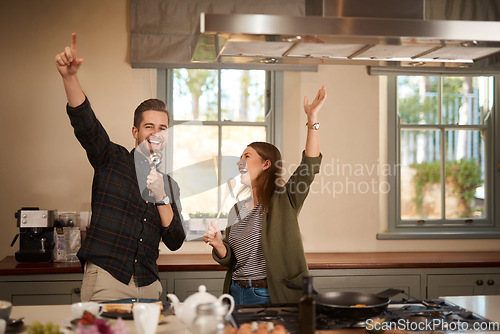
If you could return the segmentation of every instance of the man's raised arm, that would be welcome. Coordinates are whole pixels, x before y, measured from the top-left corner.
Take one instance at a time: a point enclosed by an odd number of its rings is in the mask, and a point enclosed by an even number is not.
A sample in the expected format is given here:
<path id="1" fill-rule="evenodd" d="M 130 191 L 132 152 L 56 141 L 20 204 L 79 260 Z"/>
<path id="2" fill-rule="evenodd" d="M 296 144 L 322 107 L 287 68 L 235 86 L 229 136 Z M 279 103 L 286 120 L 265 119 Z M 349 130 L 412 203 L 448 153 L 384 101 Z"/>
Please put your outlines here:
<path id="1" fill-rule="evenodd" d="M 56 66 L 62 78 L 67 97 L 69 107 L 77 107 L 85 101 L 85 95 L 82 90 L 78 81 L 77 74 L 80 67 L 83 62 L 83 58 L 79 58 L 77 52 L 77 41 L 76 34 L 72 33 L 71 47 L 66 46 L 63 52 L 57 54 L 55 58 L 56 62 Z"/>

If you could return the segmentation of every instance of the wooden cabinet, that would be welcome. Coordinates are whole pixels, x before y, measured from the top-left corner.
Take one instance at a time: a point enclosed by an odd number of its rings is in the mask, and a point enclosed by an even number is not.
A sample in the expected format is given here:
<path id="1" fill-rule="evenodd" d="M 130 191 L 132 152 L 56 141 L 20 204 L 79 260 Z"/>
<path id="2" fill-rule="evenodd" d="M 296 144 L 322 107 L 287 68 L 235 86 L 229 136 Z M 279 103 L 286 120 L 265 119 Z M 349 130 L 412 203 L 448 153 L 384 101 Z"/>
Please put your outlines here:
<path id="1" fill-rule="evenodd" d="M 200 285 L 205 285 L 207 292 L 216 296 L 220 296 L 223 292 L 223 286 L 225 274 L 225 271 L 187 271 L 183 272 L 173 272 L 170 279 L 173 280 L 173 293 L 177 296 L 180 301 L 184 301 L 190 295 L 197 292 Z"/>
<path id="2" fill-rule="evenodd" d="M 314 277 L 314 285 L 316 290 L 321 293 L 331 291 L 355 291 L 373 293 L 377 293 L 389 288 L 403 289 L 405 293 L 395 296 L 395 298 L 399 298 L 411 296 L 415 298 L 425 298 L 421 293 L 421 275 L 417 273 L 411 274 L 407 274 L 398 270 L 311 270 L 311 273 Z M 175 272 L 170 275 L 168 279 L 174 281 L 169 287 L 169 291 L 174 293 L 182 301 L 192 294 L 198 292 L 199 285 L 205 285 L 208 292 L 216 296 L 221 296 L 223 287 L 225 272 L 219 271 L 187 271 L 185 272 Z"/>
<path id="3" fill-rule="evenodd" d="M 375 294 L 389 288 L 403 290 L 404 292 L 393 297 L 394 299 L 409 298 L 409 296 L 416 298 L 425 298 L 421 291 L 421 277 L 420 273 L 410 270 L 405 270 L 389 269 L 385 270 L 373 269 L 368 269 L 364 270 L 312 270 L 311 273 L 314 277 L 314 284 L 315 288 L 318 292 L 341 291 L 351 291 L 371 293 Z"/>
<path id="4" fill-rule="evenodd" d="M 392 299 L 411 298 L 435 298 L 446 296 L 500 295 L 500 268 L 408 268 L 406 269 L 323 269 L 310 271 L 314 278 L 315 289 L 320 293 L 332 291 L 354 291 L 371 293 L 375 294 L 389 288 L 395 288 L 405 291 Z M 80 300 L 80 291 L 82 274 L 44 274 L 42 275 L 16 275 L 0 276 L 0 299 L 12 301 L 14 305 L 42 305 L 71 304 Z M 209 293 L 219 297 L 222 293 L 225 271 L 200 270 L 192 271 L 160 272 L 160 281 L 163 287 L 163 293 L 160 299 L 165 300 L 167 293 L 173 293 L 182 301 L 192 294 L 197 292 L 200 285 L 205 285 Z"/>
<path id="5" fill-rule="evenodd" d="M 455 274 L 430 274 L 427 278 L 427 292 L 428 298 L 436 298 L 440 296 L 462 296 L 485 295 L 496 295 L 500 294 L 500 274 L 494 273 L 492 269 L 491 272 L 469 274 L 465 274 L 458 272 Z"/>
<path id="6" fill-rule="evenodd" d="M 82 274 L 52 274 L 48 275 L 24 275 L 2 276 L 0 282 L 0 299 L 10 301 L 15 305 L 46 305 L 71 304 L 80 301 L 80 293 Z"/>
<path id="7" fill-rule="evenodd" d="M 435 298 L 443 296 L 500 294 L 500 252 L 457 252 L 375 253 L 318 253 L 306 254 L 311 273 L 314 277 L 314 286 L 319 292 L 338 291 L 353 291 L 377 293 L 389 288 L 404 289 L 404 293 L 393 297 L 393 299 L 408 298 Z M 14 305 L 61 304 L 70 304 L 80 300 L 79 292 L 83 275 L 79 263 L 57 263 L 19 264 L 12 255 L 0 261 L 0 299 L 13 301 Z M 174 293 L 182 301 L 197 291 L 200 285 L 205 285 L 209 293 L 218 296 L 222 294 L 225 270 L 213 260 L 211 254 L 164 254 L 157 260 L 163 292 L 161 299 L 165 301 L 167 293 Z"/>

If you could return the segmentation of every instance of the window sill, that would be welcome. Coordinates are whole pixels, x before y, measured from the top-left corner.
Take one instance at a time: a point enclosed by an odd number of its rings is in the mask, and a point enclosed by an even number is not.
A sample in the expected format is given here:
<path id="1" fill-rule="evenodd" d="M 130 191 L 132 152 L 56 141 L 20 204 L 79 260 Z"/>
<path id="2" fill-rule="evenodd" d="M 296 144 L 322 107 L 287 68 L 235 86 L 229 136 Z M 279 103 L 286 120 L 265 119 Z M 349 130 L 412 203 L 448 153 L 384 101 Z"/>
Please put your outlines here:
<path id="1" fill-rule="evenodd" d="M 385 232 L 377 234 L 377 240 L 398 240 L 421 239 L 500 239 L 500 232 Z"/>

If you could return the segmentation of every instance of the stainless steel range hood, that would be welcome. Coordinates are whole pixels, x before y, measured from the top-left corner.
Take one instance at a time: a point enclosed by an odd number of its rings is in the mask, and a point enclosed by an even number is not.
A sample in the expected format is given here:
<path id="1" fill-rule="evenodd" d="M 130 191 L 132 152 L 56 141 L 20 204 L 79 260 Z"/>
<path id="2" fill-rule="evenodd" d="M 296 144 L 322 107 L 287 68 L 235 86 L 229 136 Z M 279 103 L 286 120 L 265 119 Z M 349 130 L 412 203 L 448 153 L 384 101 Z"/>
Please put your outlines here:
<path id="1" fill-rule="evenodd" d="M 382 69 L 386 72 L 410 72 L 414 71 L 430 73 L 491 74 L 500 73 L 500 21 L 442 20 L 424 19 L 424 0 L 405 1 L 397 0 L 307 0 L 306 5 L 306 16 L 293 16 L 242 14 L 214 14 L 202 13 L 200 19 L 200 38 L 192 62 L 217 62 L 225 64 L 267 64 L 270 70 L 285 66 L 295 66 L 310 70 L 320 64 L 342 65 L 347 64 L 367 65 L 369 73 Z M 307 8 L 308 3 L 320 4 L 320 10 Z"/>

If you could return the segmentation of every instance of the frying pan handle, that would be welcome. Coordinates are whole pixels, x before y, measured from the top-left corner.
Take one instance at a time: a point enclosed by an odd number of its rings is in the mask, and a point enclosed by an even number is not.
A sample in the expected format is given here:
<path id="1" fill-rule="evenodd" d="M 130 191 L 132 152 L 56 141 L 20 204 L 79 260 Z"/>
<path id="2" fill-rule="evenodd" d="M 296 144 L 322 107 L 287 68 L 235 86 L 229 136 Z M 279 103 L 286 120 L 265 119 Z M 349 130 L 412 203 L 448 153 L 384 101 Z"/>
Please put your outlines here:
<path id="1" fill-rule="evenodd" d="M 389 288 L 387 289 L 382 291 L 376 294 L 377 297 L 384 298 L 390 298 L 402 293 L 406 294 L 404 290 L 400 289 Z"/>
<path id="2" fill-rule="evenodd" d="M 291 289 L 298 290 L 303 290 L 302 287 L 299 286 L 295 284 L 290 282 L 286 282 L 286 286 Z M 317 290 L 313 289 L 313 294 L 317 295 L 319 294 Z"/>

